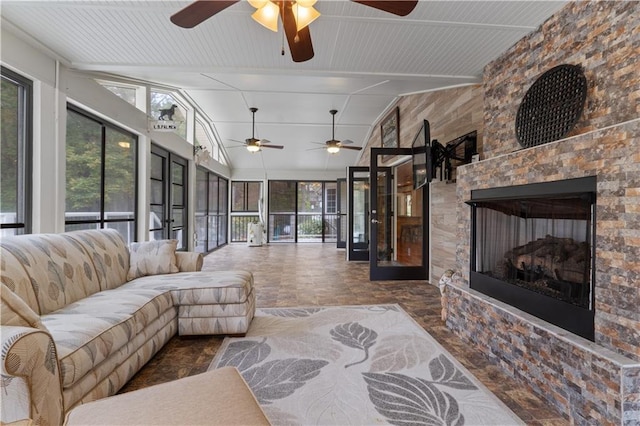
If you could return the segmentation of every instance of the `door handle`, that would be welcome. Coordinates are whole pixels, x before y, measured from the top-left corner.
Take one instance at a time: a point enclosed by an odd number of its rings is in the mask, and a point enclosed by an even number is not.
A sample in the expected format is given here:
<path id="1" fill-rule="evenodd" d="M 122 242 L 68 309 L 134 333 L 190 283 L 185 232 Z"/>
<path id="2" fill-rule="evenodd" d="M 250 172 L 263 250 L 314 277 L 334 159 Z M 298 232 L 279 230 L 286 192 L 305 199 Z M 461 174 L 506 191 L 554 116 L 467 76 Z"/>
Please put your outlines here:
<path id="1" fill-rule="evenodd" d="M 371 219 L 371 223 L 375 224 L 379 223 L 379 221 L 375 219 Z"/>

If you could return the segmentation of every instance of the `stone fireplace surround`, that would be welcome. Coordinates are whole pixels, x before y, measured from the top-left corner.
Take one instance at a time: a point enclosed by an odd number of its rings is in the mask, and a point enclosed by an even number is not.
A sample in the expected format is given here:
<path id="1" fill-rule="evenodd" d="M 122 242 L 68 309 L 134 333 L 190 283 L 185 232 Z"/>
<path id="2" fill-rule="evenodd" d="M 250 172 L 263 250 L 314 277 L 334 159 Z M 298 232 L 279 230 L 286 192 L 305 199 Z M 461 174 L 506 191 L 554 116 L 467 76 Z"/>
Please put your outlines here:
<path id="1" fill-rule="evenodd" d="M 496 361 L 504 370 L 525 383 L 578 424 L 636 424 L 640 416 L 640 336 L 636 285 L 640 278 L 639 236 L 640 228 L 640 118 L 602 130 L 587 133 L 549 144 L 505 154 L 459 168 L 457 186 L 458 232 L 457 264 L 462 274 L 447 290 L 447 326 Z M 471 198 L 471 190 L 501 187 L 574 178 L 597 175 L 596 225 L 595 344 L 469 288 L 470 207 L 464 203 Z"/>

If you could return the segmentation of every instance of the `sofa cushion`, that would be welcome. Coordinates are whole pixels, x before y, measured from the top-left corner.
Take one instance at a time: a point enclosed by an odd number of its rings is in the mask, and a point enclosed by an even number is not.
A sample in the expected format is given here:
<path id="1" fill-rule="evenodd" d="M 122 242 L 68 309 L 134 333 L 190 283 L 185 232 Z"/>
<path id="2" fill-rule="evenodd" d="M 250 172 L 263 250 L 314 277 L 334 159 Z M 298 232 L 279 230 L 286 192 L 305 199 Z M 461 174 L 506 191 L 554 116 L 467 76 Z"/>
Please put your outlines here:
<path id="1" fill-rule="evenodd" d="M 247 271 L 202 271 L 198 272 L 184 272 L 168 275 L 157 275 L 138 278 L 122 286 L 120 290 L 145 288 L 171 290 L 175 305 L 184 305 L 236 304 L 246 302 L 253 288 L 253 275 Z"/>
<path id="2" fill-rule="evenodd" d="M 127 274 L 129 270 L 129 252 L 125 241 L 120 232 L 114 229 L 97 229 L 93 230 L 85 230 L 69 232 L 65 235 L 81 244 L 91 259 L 97 272 L 101 290 L 115 289 L 127 281 Z"/>
<path id="3" fill-rule="evenodd" d="M 100 291 L 99 279 L 92 262 L 83 247 L 66 234 L 30 234 L 6 238 L 1 241 L 2 247 L 14 255 L 21 264 L 30 278 L 30 282 L 36 295 L 40 314 L 44 315 L 64 307 L 69 304 Z"/>
<path id="4" fill-rule="evenodd" d="M 131 289 L 125 292 L 118 289 L 102 291 L 42 317 L 42 321 L 49 330 L 57 346 L 61 366 L 63 386 L 67 387 L 73 384 L 126 344 L 138 334 L 149 324 L 168 309 L 173 307 L 173 302 L 169 293 L 164 290 L 146 289 Z"/>
<path id="5" fill-rule="evenodd" d="M 167 240 L 149 241 L 130 244 L 129 250 L 130 252 L 130 268 L 126 279 L 131 280 L 140 277 L 149 275 L 175 273 L 179 271 L 176 262 L 176 258 L 175 254 L 178 241 L 174 240 Z"/>

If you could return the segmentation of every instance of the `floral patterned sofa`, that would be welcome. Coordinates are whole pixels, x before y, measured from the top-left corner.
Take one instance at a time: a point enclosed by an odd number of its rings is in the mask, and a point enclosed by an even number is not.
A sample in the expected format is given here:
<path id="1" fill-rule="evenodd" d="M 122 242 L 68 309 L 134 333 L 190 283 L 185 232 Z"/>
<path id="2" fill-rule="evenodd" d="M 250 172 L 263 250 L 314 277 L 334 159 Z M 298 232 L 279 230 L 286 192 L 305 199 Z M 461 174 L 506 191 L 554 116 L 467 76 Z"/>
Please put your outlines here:
<path id="1" fill-rule="evenodd" d="M 244 334 L 255 312 L 255 297 L 252 273 L 245 271 L 201 271 L 203 259 L 201 253 L 175 252 L 176 240 L 133 243 L 129 248 L 116 230 L 86 230 L 56 234 L 36 234 L 5 238 L 0 243 L 1 311 L 1 422 L 11 422 L 30 417 L 36 424 L 61 424 L 66 412 L 78 404 L 115 394 L 173 335 L 224 334 Z"/>

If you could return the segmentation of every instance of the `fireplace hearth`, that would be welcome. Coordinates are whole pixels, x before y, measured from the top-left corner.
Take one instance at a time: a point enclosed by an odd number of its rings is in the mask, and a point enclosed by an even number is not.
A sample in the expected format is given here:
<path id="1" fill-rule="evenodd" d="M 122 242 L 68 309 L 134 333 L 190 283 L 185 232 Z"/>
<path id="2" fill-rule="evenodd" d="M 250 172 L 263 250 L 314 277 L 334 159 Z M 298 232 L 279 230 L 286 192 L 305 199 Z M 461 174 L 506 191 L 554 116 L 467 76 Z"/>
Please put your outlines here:
<path id="1" fill-rule="evenodd" d="M 471 200 L 467 202 L 472 208 L 470 287 L 583 337 L 594 340 L 594 254 L 596 177 L 588 177 L 567 180 L 471 191 Z"/>

